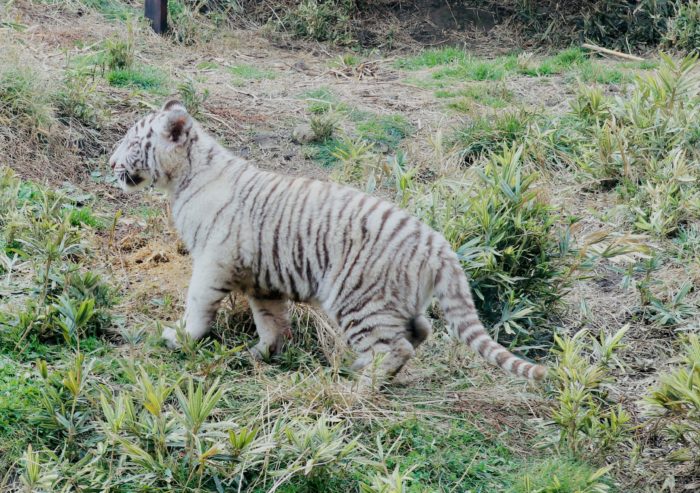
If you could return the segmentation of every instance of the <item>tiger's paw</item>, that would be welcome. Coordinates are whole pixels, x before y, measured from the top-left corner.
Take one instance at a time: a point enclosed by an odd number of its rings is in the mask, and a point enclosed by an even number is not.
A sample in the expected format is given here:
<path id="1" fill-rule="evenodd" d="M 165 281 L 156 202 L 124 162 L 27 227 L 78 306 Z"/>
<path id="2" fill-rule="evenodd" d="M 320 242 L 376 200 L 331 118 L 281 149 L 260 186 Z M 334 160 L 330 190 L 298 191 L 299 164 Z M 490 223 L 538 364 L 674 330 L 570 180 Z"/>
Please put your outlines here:
<path id="1" fill-rule="evenodd" d="M 264 344 L 260 342 L 249 349 L 251 356 L 256 360 L 262 362 L 269 363 L 272 357 L 275 353 L 275 349 L 272 345 Z"/>
<path id="2" fill-rule="evenodd" d="M 177 332 L 174 328 L 165 327 L 161 335 L 162 339 L 164 340 L 166 345 L 169 349 L 174 350 L 179 349 L 181 346 L 178 340 L 177 336 Z"/>

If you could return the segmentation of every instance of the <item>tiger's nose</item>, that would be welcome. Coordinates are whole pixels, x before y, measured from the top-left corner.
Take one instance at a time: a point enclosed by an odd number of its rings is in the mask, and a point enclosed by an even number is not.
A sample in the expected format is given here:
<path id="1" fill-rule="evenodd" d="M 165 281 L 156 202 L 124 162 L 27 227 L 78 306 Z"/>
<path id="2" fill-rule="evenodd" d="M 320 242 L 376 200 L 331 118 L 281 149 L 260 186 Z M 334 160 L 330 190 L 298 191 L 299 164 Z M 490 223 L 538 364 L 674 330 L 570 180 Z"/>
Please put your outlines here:
<path id="1" fill-rule="evenodd" d="M 110 164 L 112 170 L 114 170 L 116 166 L 116 160 L 114 158 L 110 158 L 109 160 L 109 164 Z"/>

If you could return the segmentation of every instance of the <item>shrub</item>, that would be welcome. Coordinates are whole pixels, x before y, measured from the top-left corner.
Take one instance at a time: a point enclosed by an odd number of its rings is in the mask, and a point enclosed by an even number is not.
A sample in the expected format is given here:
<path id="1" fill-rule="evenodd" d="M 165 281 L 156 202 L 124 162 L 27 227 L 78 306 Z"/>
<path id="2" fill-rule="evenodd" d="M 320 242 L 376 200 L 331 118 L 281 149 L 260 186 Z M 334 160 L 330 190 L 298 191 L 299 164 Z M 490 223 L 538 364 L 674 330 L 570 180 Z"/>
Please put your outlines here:
<path id="1" fill-rule="evenodd" d="M 549 42 L 553 39 L 562 42 L 579 42 L 585 38 L 602 45 L 628 49 L 643 46 L 655 46 L 662 40 L 675 13 L 675 6 L 680 3 L 673 0 L 642 0 L 631 2 L 620 0 L 606 0 L 559 2 L 548 0 L 525 0 L 527 1 L 509 2 L 515 17 L 526 26 L 529 31 L 544 42 Z"/>
<path id="2" fill-rule="evenodd" d="M 339 44 L 348 44 L 352 42 L 351 23 L 351 17 L 356 8 L 354 0 L 302 0 L 295 8 L 282 18 L 281 23 L 282 27 L 291 30 L 295 36 L 321 41 L 328 41 Z"/>
<path id="3" fill-rule="evenodd" d="M 664 54 L 662 65 L 655 74 L 638 78 L 627 97 L 608 101 L 596 90 L 582 89 L 572 107 L 573 113 L 587 123 L 579 129 L 582 133 L 582 142 L 588 140 L 590 144 L 584 144 L 574 151 L 580 154 L 579 162 L 584 169 L 597 179 L 614 183 L 623 182 L 627 185 L 621 192 L 626 195 L 636 217 L 635 226 L 640 230 L 662 236 L 674 233 L 678 227 L 700 214 L 700 204 L 695 184 L 700 177 L 700 169 L 695 165 L 699 150 L 689 142 L 695 142 L 696 120 L 700 112 L 697 77 L 694 73 L 697 57 L 688 57 L 677 63 Z"/>
<path id="4" fill-rule="evenodd" d="M 671 21 L 666 37 L 666 43 L 678 49 L 691 53 L 697 53 L 700 49 L 700 1 L 696 0 L 691 0 L 687 2 L 679 2 L 678 11 L 677 15 Z"/>
<path id="5" fill-rule="evenodd" d="M 470 276 L 476 304 L 483 321 L 492 326 L 497 335 L 516 344 L 542 342 L 551 338 L 551 333 L 542 325 L 555 303 L 564 293 L 560 285 L 564 271 L 562 260 L 567 252 L 562 249 L 555 228 L 558 217 L 552 208 L 543 200 L 535 186 L 536 174 L 524 171 L 523 147 L 504 148 L 488 157 L 483 169 L 478 171 L 478 183 L 471 186 L 460 183 L 456 187 L 437 185 L 425 199 L 414 204 L 419 216 L 436 229 L 445 235 L 457 252 L 465 270 Z"/>

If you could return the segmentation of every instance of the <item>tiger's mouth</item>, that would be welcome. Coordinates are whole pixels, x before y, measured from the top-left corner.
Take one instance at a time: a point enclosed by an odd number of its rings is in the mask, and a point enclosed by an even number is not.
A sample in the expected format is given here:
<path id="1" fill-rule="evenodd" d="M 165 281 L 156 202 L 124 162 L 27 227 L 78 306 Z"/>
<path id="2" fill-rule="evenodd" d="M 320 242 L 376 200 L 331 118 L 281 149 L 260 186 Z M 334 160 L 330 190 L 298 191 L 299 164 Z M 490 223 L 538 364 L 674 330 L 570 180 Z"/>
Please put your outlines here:
<path id="1" fill-rule="evenodd" d="M 125 172 L 124 176 L 124 180 L 127 185 L 133 186 L 137 186 L 145 181 L 145 177 L 144 179 L 140 174 L 136 173 L 137 174 L 133 174 L 126 172 Z"/>
<path id="2" fill-rule="evenodd" d="M 120 170 L 118 173 L 118 180 L 122 188 L 126 191 L 132 191 L 138 189 L 147 187 L 147 177 L 143 176 L 140 172 L 129 172 L 125 170 Z"/>

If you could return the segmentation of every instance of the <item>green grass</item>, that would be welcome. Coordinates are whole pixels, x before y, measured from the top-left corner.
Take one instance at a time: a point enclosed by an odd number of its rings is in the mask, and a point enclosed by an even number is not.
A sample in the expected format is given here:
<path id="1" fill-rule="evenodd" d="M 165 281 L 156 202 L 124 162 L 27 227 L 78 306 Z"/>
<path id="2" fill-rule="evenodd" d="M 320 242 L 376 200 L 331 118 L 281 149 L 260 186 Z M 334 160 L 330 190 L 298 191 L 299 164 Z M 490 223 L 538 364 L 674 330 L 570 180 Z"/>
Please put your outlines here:
<path id="1" fill-rule="evenodd" d="M 208 61 L 204 61 L 197 64 L 196 67 L 199 70 L 214 70 L 218 68 L 219 66 L 216 62 Z"/>
<path id="2" fill-rule="evenodd" d="M 416 70 L 424 68 L 429 68 L 466 61 L 468 57 L 467 53 L 463 50 L 453 47 L 446 47 L 442 48 L 426 50 L 418 55 L 398 60 L 394 63 L 397 68 L 409 70 Z"/>
<path id="3" fill-rule="evenodd" d="M 504 471 L 512 467 L 516 460 L 507 448 L 493 440 L 488 440 L 469 423 L 463 421 L 433 422 L 425 420 L 411 420 L 389 428 L 387 439 L 399 440 L 399 446 L 387 465 L 392 469 L 397 466 L 402 470 L 414 468 L 411 476 L 413 480 L 409 485 L 407 492 L 420 493 L 429 488 L 441 491 L 449 491 L 455 489 L 462 491 L 473 489 L 485 491 L 494 491 L 503 486 L 501 479 Z"/>
<path id="4" fill-rule="evenodd" d="M 70 223 L 74 226 L 88 226 L 97 229 L 105 229 L 105 224 L 100 218 L 96 217 L 91 208 L 87 207 L 81 207 L 70 210 L 69 219 Z"/>
<path id="5" fill-rule="evenodd" d="M 456 131 L 450 140 L 459 150 L 465 164 L 473 162 L 483 155 L 499 150 L 504 146 L 510 147 L 514 143 L 522 141 L 526 134 L 532 116 L 522 112 L 509 112 L 493 117 L 478 117 Z"/>
<path id="6" fill-rule="evenodd" d="M 562 457 L 549 459 L 539 462 L 524 463 L 524 467 L 511 475 L 513 483 L 508 493 L 601 493 L 615 491 L 609 478 L 591 466 L 574 460 L 568 460 Z M 606 489 L 593 489 L 595 488 L 608 488 Z"/>
<path id="7" fill-rule="evenodd" d="M 314 114 L 321 114 L 329 111 L 333 108 L 338 106 L 339 102 L 337 97 L 329 87 L 320 87 L 305 92 L 300 95 L 301 98 L 307 101 L 307 107 L 308 111 Z"/>
<path id="8" fill-rule="evenodd" d="M 276 78 L 276 72 L 260 68 L 252 65 L 241 64 L 229 67 L 228 70 L 234 77 L 235 81 L 239 82 L 246 81 L 256 81 Z"/>
<path id="9" fill-rule="evenodd" d="M 81 0 L 81 3 L 87 7 L 87 8 L 95 10 L 103 15 L 108 19 L 121 21 L 123 22 L 139 14 L 141 10 L 131 7 L 128 3 L 116 0 Z"/>
<path id="10" fill-rule="evenodd" d="M 437 80 L 446 79 L 452 79 L 482 81 L 492 81 L 504 79 L 507 75 L 513 71 L 517 63 L 515 57 L 502 57 L 492 60 L 482 60 L 469 57 L 462 60 L 458 63 L 437 69 L 432 73 L 432 77 Z"/>
<path id="11" fill-rule="evenodd" d="M 164 74 L 157 70 L 149 67 L 138 67 L 130 69 L 115 69 L 107 72 L 106 77 L 109 84 L 116 87 L 129 87 L 141 89 L 153 93 L 162 93 L 166 88 L 167 79 Z"/>
<path id="12" fill-rule="evenodd" d="M 642 60 L 644 61 L 624 62 L 617 64 L 621 68 L 637 70 L 654 70 L 658 68 L 660 64 L 659 64 L 658 60 Z"/>
<path id="13" fill-rule="evenodd" d="M 323 142 L 313 143 L 309 146 L 309 156 L 320 164 L 325 167 L 329 167 L 335 164 L 339 160 L 335 155 L 336 153 L 348 150 L 348 144 L 343 139 L 333 138 Z"/>
<path id="14" fill-rule="evenodd" d="M 37 403 L 39 391 L 36 381 L 39 377 L 28 367 L 19 365 L 12 359 L 0 353 L 0 476 L 4 476 L 5 472 L 9 469 L 12 463 L 24 450 L 27 444 L 34 435 L 34 430 L 27 426 L 26 419 L 33 405 Z"/>
<path id="15" fill-rule="evenodd" d="M 574 47 L 566 49 L 553 56 L 542 59 L 521 60 L 515 55 L 502 56 L 491 59 L 477 58 L 460 49 L 449 47 L 433 50 L 428 50 L 418 55 L 396 61 L 395 66 L 406 70 L 433 69 L 430 74 L 433 81 L 422 79 L 410 81 L 420 86 L 433 88 L 437 87 L 446 88 L 455 81 L 498 81 L 517 74 L 534 77 L 540 77 L 566 73 L 573 77 L 578 76 L 582 81 L 609 84 L 618 84 L 628 79 L 627 75 L 621 70 L 608 68 L 601 64 L 591 61 L 587 53 L 580 48 Z M 452 105 L 463 110 L 468 106 L 465 102 Z M 649 67 L 654 64 L 648 63 L 644 67 Z"/>
<path id="16" fill-rule="evenodd" d="M 448 107 L 461 111 L 467 108 L 471 109 L 471 102 L 474 102 L 497 109 L 506 107 L 512 102 L 512 93 L 503 87 L 495 86 L 491 84 L 479 84 L 481 85 L 469 86 L 458 89 L 442 89 L 435 91 L 435 97 L 440 99 L 455 98 L 459 98 L 458 100 L 449 102 Z"/>
<path id="17" fill-rule="evenodd" d="M 374 143 L 386 145 L 391 148 L 396 148 L 404 138 L 412 133 L 413 129 L 411 125 L 403 115 L 397 114 L 395 115 L 379 116 L 368 119 L 357 124 L 356 127 L 360 138 Z"/>
<path id="18" fill-rule="evenodd" d="M 593 62 L 591 63 L 582 65 L 577 75 L 580 80 L 588 83 L 593 82 L 603 84 L 619 84 L 623 82 L 629 81 L 629 76 L 619 69 L 613 68 L 609 68 L 602 64 Z M 576 76 L 572 73 L 574 77 Z"/>

